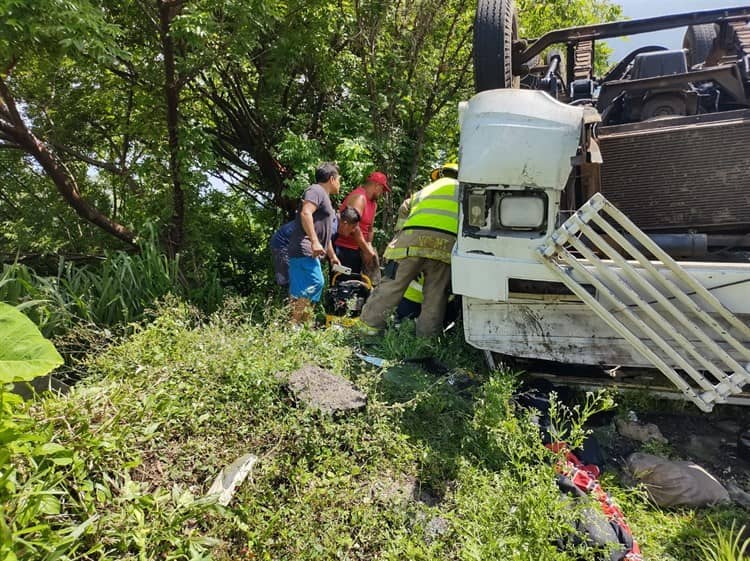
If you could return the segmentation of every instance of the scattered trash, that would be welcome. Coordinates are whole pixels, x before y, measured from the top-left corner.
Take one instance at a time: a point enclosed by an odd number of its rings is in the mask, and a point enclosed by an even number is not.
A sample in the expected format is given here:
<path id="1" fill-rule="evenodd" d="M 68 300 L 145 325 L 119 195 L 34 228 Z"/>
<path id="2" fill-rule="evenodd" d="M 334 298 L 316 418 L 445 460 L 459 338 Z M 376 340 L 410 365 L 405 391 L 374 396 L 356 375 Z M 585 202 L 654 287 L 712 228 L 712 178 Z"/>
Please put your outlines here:
<path id="1" fill-rule="evenodd" d="M 447 374 L 446 383 L 460 391 L 479 383 L 479 380 L 474 373 L 464 369 L 456 369 Z"/>
<path id="2" fill-rule="evenodd" d="M 627 438 L 641 442 L 656 441 L 664 443 L 668 442 L 661 432 L 658 426 L 652 423 L 641 423 L 636 420 L 617 418 L 615 422 L 619 434 Z"/>
<path id="3" fill-rule="evenodd" d="M 244 481 L 254 465 L 258 460 L 257 456 L 250 454 L 246 454 L 239 458 L 229 466 L 221 470 L 208 491 L 207 495 L 219 495 L 217 502 L 224 506 L 228 505 L 235 493 L 238 486 Z"/>
<path id="4" fill-rule="evenodd" d="M 355 353 L 355 355 L 362 360 L 379 368 L 383 367 L 387 364 L 386 360 L 381 358 L 361 353 Z"/>
<path id="5" fill-rule="evenodd" d="M 576 522 L 576 533 L 561 541 L 558 545 L 561 550 L 584 541 L 592 545 L 609 549 L 612 553 L 611 560 L 634 561 L 642 559 L 640 549 L 626 521 L 623 513 L 611 497 L 602 487 L 599 481 L 600 471 L 596 465 L 586 464 L 573 453 L 569 451 L 564 443 L 556 442 L 547 445 L 551 450 L 562 455 L 560 463 L 556 466 L 558 474 L 557 483 L 561 493 L 578 501 L 590 500 L 589 505 L 578 511 L 579 516 Z"/>

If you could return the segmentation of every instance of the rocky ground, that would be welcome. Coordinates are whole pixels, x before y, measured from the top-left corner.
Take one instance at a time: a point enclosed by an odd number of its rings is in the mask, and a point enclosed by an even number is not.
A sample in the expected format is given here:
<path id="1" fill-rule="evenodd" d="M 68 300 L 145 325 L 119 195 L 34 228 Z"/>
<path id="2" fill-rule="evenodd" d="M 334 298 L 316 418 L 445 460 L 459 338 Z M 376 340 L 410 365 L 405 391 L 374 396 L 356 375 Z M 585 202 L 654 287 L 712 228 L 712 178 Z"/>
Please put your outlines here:
<path id="1" fill-rule="evenodd" d="M 750 459 L 747 459 L 747 451 L 743 455 L 738 448 L 739 433 L 750 425 L 750 408 L 736 408 L 719 409 L 710 415 L 682 413 L 669 414 L 651 413 L 642 415 L 644 421 L 656 424 L 667 439 L 669 444 L 681 458 L 692 460 L 705 468 L 723 482 L 735 480 L 746 489 L 750 489 Z"/>
<path id="2" fill-rule="evenodd" d="M 735 503 L 750 509 L 750 450 L 738 440 L 750 424 L 750 409 L 743 407 L 718 407 L 710 414 L 704 414 L 690 408 L 680 411 L 642 411 L 636 414 L 632 413 L 626 429 L 621 422 L 596 429 L 596 434 L 600 439 L 609 463 L 619 471 L 624 469 L 625 459 L 635 451 L 644 451 L 675 460 L 691 461 L 705 469 L 726 487 Z M 634 430 L 635 434 L 622 435 Z M 652 436 L 656 427 L 657 437 Z"/>

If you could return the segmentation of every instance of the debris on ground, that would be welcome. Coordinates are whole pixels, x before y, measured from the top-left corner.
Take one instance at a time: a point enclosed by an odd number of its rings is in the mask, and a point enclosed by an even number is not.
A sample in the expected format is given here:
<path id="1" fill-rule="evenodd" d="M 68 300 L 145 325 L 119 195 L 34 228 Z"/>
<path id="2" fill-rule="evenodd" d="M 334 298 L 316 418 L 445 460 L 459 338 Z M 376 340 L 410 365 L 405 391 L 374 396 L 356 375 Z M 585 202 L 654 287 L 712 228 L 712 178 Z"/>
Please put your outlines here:
<path id="1" fill-rule="evenodd" d="M 208 491 L 207 495 L 218 495 L 217 502 L 224 506 L 228 505 L 238 488 L 246 478 L 259 458 L 252 454 L 248 453 L 240 457 L 227 467 L 221 470 Z"/>
<path id="2" fill-rule="evenodd" d="M 361 353 L 355 353 L 355 356 L 368 363 L 379 368 L 386 366 L 386 362 L 385 359 Z"/>
<path id="3" fill-rule="evenodd" d="M 741 443 L 746 409 L 734 407 L 718 407 L 715 411 L 709 415 L 688 411 L 660 412 L 654 411 L 641 413 L 642 421 L 656 424 L 669 442 L 670 457 L 693 461 L 702 466 L 726 486 L 732 479 L 746 491 L 750 492 L 750 456 L 744 458 Z M 623 438 L 616 452 L 618 456 L 624 457 L 637 450 L 632 446 L 628 447 Z"/>
<path id="4" fill-rule="evenodd" d="M 319 410 L 325 413 L 338 413 L 363 410 L 366 405 L 367 396 L 346 379 L 320 367 L 311 365 L 306 365 L 287 376 L 280 376 L 286 383 L 293 397 L 309 408 Z"/>
<path id="5" fill-rule="evenodd" d="M 685 461 L 673 461 L 655 455 L 642 453 L 634 453 L 629 456 L 627 460 L 628 469 L 634 478 L 644 484 L 649 494 L 656 504 L 662 507 L 685 506 L 696 508 L 713 505 L 730 501 L 729 493 L 719 481 L 702 467 L 693 462 Z"/>
<path id="6" fill-rule="evenodd" d="M 655 441 L 665 443 L 669 442 L 661 432 L 658 426 L 652 423 L 643 423 L 637 420 L 632 420 L 621 418 L 617 418 L 615 422 L 617 430 L 620 435 L 633 440 L 641 442 Z"/>

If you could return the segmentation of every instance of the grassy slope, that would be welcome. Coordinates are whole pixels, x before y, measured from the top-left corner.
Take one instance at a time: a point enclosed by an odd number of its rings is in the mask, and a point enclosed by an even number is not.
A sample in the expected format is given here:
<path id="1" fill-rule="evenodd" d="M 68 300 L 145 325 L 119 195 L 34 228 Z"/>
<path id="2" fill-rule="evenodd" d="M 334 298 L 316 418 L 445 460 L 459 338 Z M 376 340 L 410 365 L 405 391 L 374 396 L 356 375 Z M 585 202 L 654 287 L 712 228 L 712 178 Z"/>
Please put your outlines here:
<path id="1" fill-rule="evenodd" d="M 31 408 L 38 430 L 66 450 L 47 457 L 18 460 L 20 490 L 4 515 L 19 528 L 31 526 L 36 519 L 45 526 L 22 535 L 15 546 L 20 558 L 45 558 L 41 541 L 54 551 L 53 536 L 67 555 L 93 559 L 265 559 L 500 559 L 539 560 L 576 559 L 576 554 L 560 552 L 550 544 L 570 524 L 575 509 L 559 500 L 548 459 L 528 418 L 515 416 L 508 400 L 513 384 L 510 375 L 482 373 L 482 358 L 463 344 L 460 333 L 439 341 L 418 341 L 406 325 L 366 348 L 391 362 L 384 370 L 368 366 L 352 355 L 359 342 L 336 329 L 291 331 L 282 319 L 245 324 L 239 310 L 228 310 L 202 323 L 182 307 L 166 310 L 158 320 L 91 362 L 91 377 L 66 398 L 37 401 Z M 725 521 L 742 515 L 734 510 L 661 512 L 646 504 L 639 493 L 622 491 L 610 476 L 606 484 L 621 503 L 649 560 L 686 560 L 699 558 L 690 545 L 708 528 L 707 515 Z M 292 371 L 309 361 L 348 377 L 370 395 L 365 413 L 334 419 L 296 407 L 274 375 Z M 200 499 L 220 469 L 248 451 L 261 460 L 227 509 Z M 460 392 L 447 377 L 437 377 L 400 360 L 410 356 L 431 356 L 483 378 L 485 383 Z M 53 485 L 45 487 L 31 477 L 35 461 L 57 476 Z M 59 502 L 31 512 L 30 506 L 39 495 Z M 413 483 L 420 500 L 407 500 L 398 489 Z M 580 559 L 594 559 L 594 552 L 579 548 Z"/>

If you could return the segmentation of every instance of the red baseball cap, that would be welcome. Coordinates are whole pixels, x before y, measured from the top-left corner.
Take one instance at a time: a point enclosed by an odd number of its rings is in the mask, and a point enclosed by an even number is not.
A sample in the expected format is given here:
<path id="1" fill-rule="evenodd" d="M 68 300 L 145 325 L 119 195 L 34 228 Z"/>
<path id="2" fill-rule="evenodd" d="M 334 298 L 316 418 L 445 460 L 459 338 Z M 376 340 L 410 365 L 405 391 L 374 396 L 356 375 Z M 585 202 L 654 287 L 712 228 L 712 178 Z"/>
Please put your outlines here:
<path id="1" fill-rule="evenodd" d="M 386 192 L 391 192 L 391 189 L 388 184 L 386 175 L 382 172 L 378 171 L 374 171 L 366 178 L 366 182 L 373 182 L 383 186 Z"/>

